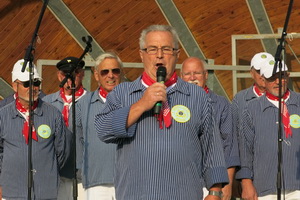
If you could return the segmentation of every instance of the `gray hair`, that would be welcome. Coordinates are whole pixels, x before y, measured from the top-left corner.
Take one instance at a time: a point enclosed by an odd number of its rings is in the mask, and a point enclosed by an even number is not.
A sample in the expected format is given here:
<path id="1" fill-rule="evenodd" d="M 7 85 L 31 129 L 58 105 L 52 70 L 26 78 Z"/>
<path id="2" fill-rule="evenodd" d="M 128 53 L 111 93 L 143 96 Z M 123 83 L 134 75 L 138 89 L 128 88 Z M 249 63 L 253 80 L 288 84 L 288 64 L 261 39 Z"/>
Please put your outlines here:
<path id="1" fill-rule="evenodd" d="M 145 47 L 145 42 L 146 36 L 149 32 L 158 31 L 166 31 L 171 33 L 173 38 L 174 46 L 174 48 L 178 49 L 179 47 L 179 42 L 178 35 L 176 31 L 172 26 L 166 25 L 152 25 L 142 31 L 140 36 L 139 41 L 140 49 L 146 48 Z"/>
<path id="2" fill-rule="evenodd" d="M 202 64 L 204 72 L 205 71 L 207 71 L 207 62 L 206 61 L 201 59 L 197 57 L 188 57 L 188 58 L 184 60 L 181 66 L 180 70 L 182 73 L 183 66 L 185 62 L 190 60 L 191 59 L 195 59 L 199 60 Z"/>
<path id="3" fill-rule="evenodd" d="M 121 60 L 115 53 L 111 52 L 105 52 L 103 53 L 102 53 L 97 57 L 95 61 L 94 70 L 98 70 L 98 66 L 106 59 L 109 58 L 114 59 L 118 62 L 119 66 L 119 67 L 121 70 L 121 75 L 120 73 L 121 79 L 122 82 L 126 80 L 126 78 L 124 74 L 123 68 L 123 64 Z"/>

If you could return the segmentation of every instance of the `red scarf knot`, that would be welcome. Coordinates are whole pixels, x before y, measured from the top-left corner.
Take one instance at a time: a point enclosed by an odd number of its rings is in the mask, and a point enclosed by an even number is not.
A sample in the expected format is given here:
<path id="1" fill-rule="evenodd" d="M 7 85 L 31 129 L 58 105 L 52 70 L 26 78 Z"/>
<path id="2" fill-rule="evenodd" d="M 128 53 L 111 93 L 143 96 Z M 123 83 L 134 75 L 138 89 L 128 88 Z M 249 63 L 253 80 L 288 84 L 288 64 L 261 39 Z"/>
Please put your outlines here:
<path id="1" fill-rule="evenodd" d="M 290 93 L 290 92 L 288 89 L 283 96 L 282 99 L 282 105 L 281 110 L 282 122 L 284 126 L 284 129 L 286 137 L 287 138 L 292 136 L 292 130 L 290 124 L 290 115 L 288 111 L 287 104 L 286 106 L 285 100 L 289 97 Z M 267 92 L 266 93 L 266 97 L 271 100 L 275 101 L 279 101 L 279 98 Z"/>
<path id="2" fill-rule="evenodd" d="M 28 110 L 25 108 L 24 107 L 19 100 L 18 94 L 16 94 L 16 109 L 21 113 L 24 115 L 25 115 L 25 119 L 22 132 L 25 140 L 26 144 L 28 144 L 29 138 L 29 110 Z M 32 125 L 32 139 L 35 139 L 33 140 L 38 141 L 38 139 L 35 128 Z M 33 104 L 32 109 L 35 110 L 38 105 L 38 101 L 35 101 Z"/>
<path id="3" fill-rule="evenodd" d="M 63 108 L 62 113 L 64 120 L 65 123 L 68 128 L 69 125 L 69 106 L 70 106 L 72 102 L 72 98 L 68 100 L 67 99 L 65 95 L 64 88 L 61 88 L 60 91 L 60 95 L 64 103 L 64 107 Z M 83 86 L 81 86 L 78 91 L 75 92 L 75 99 L 77 99 L 81 96 L 83 95 L 84 91 Z"/>
<path id="4" fill-rule="evenodd" d="M 171 112 L 170 107 L 168 103 L 168 101 L 164 102 L 163 103 L 162 108 L 160 112 L 160 114 L 156 115 L 158 122 L 159 120 L 159 125 L 160 129 L 164 129 L 163 128 L 162 122 L 164 122 L 166 128 L 167 126 L 167 128 L 171 126 L 172 122 Z M 149 86 L 156 82 L 145 72 L 143 72 L 142 79 L 144 83 L 148 86 Z M 177 78 L 178 78 L 177 74 L 174 72 L 170 79 L 168 80 L 164 83 L 167 87 L 171 86 L 177 82 Z"/>

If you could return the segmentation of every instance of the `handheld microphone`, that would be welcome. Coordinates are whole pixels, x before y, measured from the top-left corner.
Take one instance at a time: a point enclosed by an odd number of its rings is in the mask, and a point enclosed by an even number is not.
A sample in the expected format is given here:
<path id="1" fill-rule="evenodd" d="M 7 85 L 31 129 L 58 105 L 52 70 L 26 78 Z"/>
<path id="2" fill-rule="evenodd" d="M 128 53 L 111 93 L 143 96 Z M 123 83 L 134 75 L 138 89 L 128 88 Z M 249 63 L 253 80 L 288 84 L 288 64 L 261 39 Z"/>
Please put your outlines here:
<path id="1" fill-rule="evenodd" d="M 166 76 L 166 68 L 162 65 L 160 65 L 157 70 L 156 76 L 157 78 L 157 82 L 163 83 L 164 84 Z M 156 103 L 154 107 L 154 114 L 159 114 L 162 106 L 162 102 L 160 101 Z"/>

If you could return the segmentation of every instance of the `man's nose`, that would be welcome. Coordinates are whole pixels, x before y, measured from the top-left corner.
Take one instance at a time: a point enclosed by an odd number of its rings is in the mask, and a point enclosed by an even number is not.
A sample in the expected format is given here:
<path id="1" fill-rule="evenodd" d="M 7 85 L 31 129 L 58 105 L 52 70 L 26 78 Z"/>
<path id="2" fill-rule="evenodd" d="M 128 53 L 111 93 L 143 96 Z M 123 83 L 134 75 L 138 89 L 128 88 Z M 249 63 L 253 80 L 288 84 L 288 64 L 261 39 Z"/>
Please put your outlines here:
<path id="1" fill-rule="evenodd" d="M 163 56 L 163 52 L 161 48 L 158 48 L 157 51 L 157 58 L 162 58 Z"/>

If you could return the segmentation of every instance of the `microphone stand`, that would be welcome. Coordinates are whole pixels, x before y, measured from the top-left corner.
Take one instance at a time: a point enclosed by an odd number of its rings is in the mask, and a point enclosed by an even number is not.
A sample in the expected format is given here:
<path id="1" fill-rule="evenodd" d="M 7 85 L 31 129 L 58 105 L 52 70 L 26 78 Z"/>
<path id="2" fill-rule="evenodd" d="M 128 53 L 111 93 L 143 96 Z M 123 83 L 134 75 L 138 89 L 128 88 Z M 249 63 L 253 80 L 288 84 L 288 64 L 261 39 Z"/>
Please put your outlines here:
<path id="1" fill-rule="evenodd" d="M 61 87 L 65 86 L 64 85 L 67 81 L 69 79 L 71 80 L 72 100 L 72 129 L 74 141 L 73 158 L 74 156 L 73 171 L 74 175 L 73 184 L 73 200 L 77 200 L 78 194 L 77 181 L 77 177 L 76 170 L 77 172 L 76 163 L 76 120 L 76 116 L 75 111 L 76 113 L 75 104 L 75 94 L 76 90 L 75 79 L 75 70 L 77 69 L 80 62 L 83 58 L 87 52 L 91 52 L 92 51 L 92 47 L 91 42 L 92 42 L 92 38 L 91 36 L 87 36 L 88 40 L 84 37 L 82 37 L 83 42 L 87 43 L 86 44 L 86 48 L 84 50 L 77 63 L 71 67 L 68 73 L 66 73 L 65 77 L 62 81 L 59 86 Z"/>
<path id="2" fill-rule="evenodd" d="M 286 18 L 279 45 L 278 44 L 277 50 L 275 56 L 275 63 L 272 75 L 276 74 L 277 68 L 279 65 L 279 97 L 278 95 L 279 101 L 278 124 L 278 162 L 277 183 L 277 200 L 281 200 L 282 183 L 282 140 L 283 142 L 282 135 L 282 115 L 281 117 L 282 109 L 282 73 L 281 75 L 282 69 L 282 62 L 281 55 L 283 50 L 285 49 L 284 44 L 285 38 L 287 34 L 288 33 L 286 33 L 290 15 L 292 10 L 293 0 L 290 0 L 290 1 Z"/>
<path id="3" fill-rule="evenodd" d="M 29 63 L 29 118 L 28 123 L 29 123 L 28 154 L 28 189 L 27 200 L 31 200 L 33 184 L 33 171 L 34 173 L 32 166 L 32 141 L 33 121 L 33 117 L 34 115 L 32 107 L 33 105 L 33 82 L 34 76 L 33 71 L 33 57 L 32 52 L 35 48 L 34 47 L 39 28 L 44 14 L 47 7 L 48 3 L 49 0 L 44 0 L 44 1 L 40 14 L 34 33 L 30 44 L 26 50 L 26 52 L 24 58 L 24 63 L 22 68 L 21 71 L 24 72 L 28 61 Z"/>

